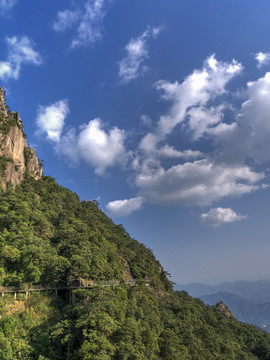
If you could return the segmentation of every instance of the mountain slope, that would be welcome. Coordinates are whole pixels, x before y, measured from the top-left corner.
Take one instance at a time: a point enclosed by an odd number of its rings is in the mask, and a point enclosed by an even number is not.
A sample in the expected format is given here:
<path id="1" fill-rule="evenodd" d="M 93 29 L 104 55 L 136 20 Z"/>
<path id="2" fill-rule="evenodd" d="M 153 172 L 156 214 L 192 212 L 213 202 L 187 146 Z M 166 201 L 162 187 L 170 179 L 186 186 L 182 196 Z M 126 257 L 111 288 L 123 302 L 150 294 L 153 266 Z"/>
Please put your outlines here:
<path id="1" fill-rule="evenodd" d="M 2 257 L 1 261 L 2 285 L 11 285 L 27 283 L 55 283 L 59 281 L 71 281 L 75 279 L 104 280 L 118 279 L 123 280 L 128 276 L 139 279 L 150 278 L 156 287 L 162 286 L 171 287 L 160 264 L 145 246 L 130 238 L 123 228 L 114 224 L 98 207 L 96 203 L 91 201 L 80 201 L 77 195 L 59 186 L 53 178 L 44 176 L 41 180 L 36 181 L 29 176 L 13 193 L 12 189 L 2 192 L 0 199 L 0 211 L 1 251 Z"/>

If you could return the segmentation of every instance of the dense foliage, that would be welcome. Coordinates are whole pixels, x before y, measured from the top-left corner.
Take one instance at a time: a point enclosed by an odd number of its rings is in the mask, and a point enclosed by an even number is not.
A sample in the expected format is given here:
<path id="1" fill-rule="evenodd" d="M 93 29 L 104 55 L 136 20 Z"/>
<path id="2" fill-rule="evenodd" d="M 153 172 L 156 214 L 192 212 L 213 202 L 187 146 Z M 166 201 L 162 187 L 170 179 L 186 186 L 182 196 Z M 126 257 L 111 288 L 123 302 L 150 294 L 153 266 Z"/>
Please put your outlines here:
<path id="1" fill-rule="evenodd" d="M 199 300 L 191 298 L 184 292 L 159 295 L 152 289 L 144 286 L 128 287 L 103 288 L 98 286 L 88 290 L 75 290 L 75 305 L 66 305 L 63 296 L 45 295 L 34 293 L 27 299 L 12 300 L 8 295 L 1 299 L 0 342 L 0 359 L 22 359 L 55 360 L 59 359 L 124 360 L 194 360 L 269 359 L 270 355 L 270 347 L 268 334 L 249 325 L 242 325 L 235 320 L 226 318 L 214 308 L 207 307 Z"/>
<path id="2" fill-rule="evenodd" d="M 8 114 L 8 117 L 6 118 L 0 118 L 0 132 L 5 135 L 9 133 L 10 129 L 15 126 L 16 126 L 20 129 L 22 129 L 22 124 L 21 126 L 15 118 L 14 118 L 13 114 Z"/>
<path id="3" fill-rule="evenodd" d="M 44 177 L 39 181 L 35 181 L 30 177 L 14 191 L 11 186 L 0 195 L 0 263 L 1 285 L 8 285 L 42 283 L 54 283 L 60 281 L 70 281 L 76 279 L 109 280 L 113 279 L 122 280 L 126 277 L 140 279 L 147 277 L 152 279 L 152 283 L 157 288 L 161 286 L 171 287 L 159 263 L 150 250 L 143 245 L 130 238 L 121 225 L 116 226 L 99 208 L 95 201 L 80 201 L 77 195 L 57 184 L 52 177 Z"/>
<path id="4" fill-rule="evenodd" d="M 270 358 L 270 335 L 249 325 L 242 325 L 232 318 L 226 318 L 217 309 L 206 306 L 199 300 L 191 298 L 184 292 L 174 292 L 162 268 L 151 251 L 141 244 L 130 238 L 121 225 L 115 225 L 98 207 L 96 201 L 80 201 L 77 195 L 59 185 L 50 177 L 44 177 L 38 181 L 28 178 L 14 191 L 11 186 L 0 194 L 0 285 L 5 286 L 13 285 L 50 284 L 72 281 L 76 279 L 95 280 L 96 286 L 90 289 L 72 290 L 73 302 L 69 303 L 70 291 L 60 290 L 57 297 L 54 292 L 42 293 L 32 293 L 27 299 L 25 294 L 20 294 L 15 300 L 10 293 L 0 298 L 0 359 L 26 359 L 49 360 L 65 359 L 116 360 L 171 360 L 258 359 L 265 360 Z M 119 286 L 105 288 L 99 285 L 99 281 L 111 279 L 123 281 Z M 124 281 L 133 278 L 140 279 L 136 286 L 127 285 Z M 144 279 L 151 279 L 149 288 L 145 285 Z"/>

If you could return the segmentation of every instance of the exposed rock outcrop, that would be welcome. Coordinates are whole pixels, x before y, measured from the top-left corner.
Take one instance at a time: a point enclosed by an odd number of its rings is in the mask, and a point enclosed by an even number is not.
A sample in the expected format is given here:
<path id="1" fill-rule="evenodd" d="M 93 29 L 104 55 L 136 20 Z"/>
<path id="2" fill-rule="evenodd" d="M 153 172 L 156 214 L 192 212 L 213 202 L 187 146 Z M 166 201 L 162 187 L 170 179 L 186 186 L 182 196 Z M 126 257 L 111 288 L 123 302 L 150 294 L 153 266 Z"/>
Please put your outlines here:
<path id="1" fill-rule="evenodd" d="M 0 184 L 4 190 L 5 190 L 9 182 L 15 187 L 23 181 L 25 176 L 26 172 L 37 180 L 41 178 L 42 174 L 42 166 L 35 153 L 34 149 L 30 148 L 27 144 L 26 138 L 23 129 L 23 125 L 18 112 L 9 112 L 5 102 L 4 91 L 0 86 Z"/>
<path id="2" fill-rule="evenodd" d="M 230 318 L 234 318 L 234 315 L 233 314 L 227 306 L 221 301 L 219 301 L 216 305 L 217 308 L 225 317 Z"/>

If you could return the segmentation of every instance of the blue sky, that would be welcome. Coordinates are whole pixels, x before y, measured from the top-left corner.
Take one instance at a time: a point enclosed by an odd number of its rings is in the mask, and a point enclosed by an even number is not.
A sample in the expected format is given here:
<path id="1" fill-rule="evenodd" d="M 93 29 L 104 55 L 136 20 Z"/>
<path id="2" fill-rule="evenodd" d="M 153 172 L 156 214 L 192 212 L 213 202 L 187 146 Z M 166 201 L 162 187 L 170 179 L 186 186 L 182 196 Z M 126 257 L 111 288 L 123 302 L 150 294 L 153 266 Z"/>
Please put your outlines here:
<path id="1" fill-rule="evenodd" d="M 202 282 L 209 283 L 242 279 L 253 280 L 270 277 L 269 209 L 270 117 L 270 24 L 269 19 L 270 5 L 268 0 L 217 1 L 213 0 L 84 0 L 78 1 L 0 0 L 0 83 L 6 90 L 7 103 L 12 110 L 19 110 L 23 121 L 29 144 L 34 147 L 45 165 L 45 174 L 53 176 L 62 185 L 78 193 L 81 199 L 98 200 L 101 208 L 117 223 L 123 224 L 131 236 L 142 242 L 152 249 L 166 270 L 172 274 L 172 280 L 178 283 Z"/>

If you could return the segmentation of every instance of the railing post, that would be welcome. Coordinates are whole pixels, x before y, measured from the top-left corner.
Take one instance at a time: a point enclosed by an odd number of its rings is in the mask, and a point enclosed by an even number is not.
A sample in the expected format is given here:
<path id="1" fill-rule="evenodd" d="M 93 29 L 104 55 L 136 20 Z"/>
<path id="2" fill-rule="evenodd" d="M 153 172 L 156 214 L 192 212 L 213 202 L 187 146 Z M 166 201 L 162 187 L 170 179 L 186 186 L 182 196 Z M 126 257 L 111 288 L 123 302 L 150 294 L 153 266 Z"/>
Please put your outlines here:
<path id="1" fill-rule="evenodd" d="M 74 305 L 74 295 L 72 290 L 70 288 L 69 293 L 69 303 L 70 305 Z"/>

